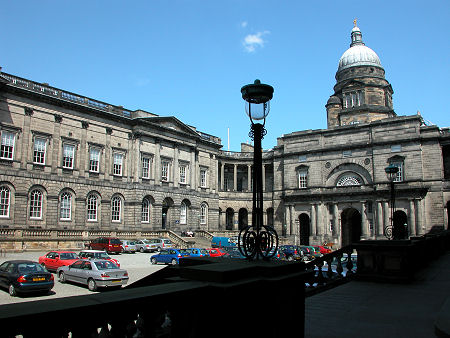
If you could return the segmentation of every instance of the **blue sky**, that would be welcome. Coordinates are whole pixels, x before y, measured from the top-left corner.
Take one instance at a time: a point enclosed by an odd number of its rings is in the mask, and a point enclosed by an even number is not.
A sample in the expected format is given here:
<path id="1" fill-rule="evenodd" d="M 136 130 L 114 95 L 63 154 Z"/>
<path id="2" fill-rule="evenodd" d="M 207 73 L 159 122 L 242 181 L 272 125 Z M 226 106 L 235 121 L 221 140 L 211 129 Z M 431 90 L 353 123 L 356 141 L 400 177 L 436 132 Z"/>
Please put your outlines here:
<path id="1" fill-rule="evenodd" d="M 183 122 L 222 139 L 223 149 L 227 150 L 227 128 L 230 128 L 230 150 L 239 152 L 241 142 L 248 142 L 249 122 L 239 88 L 258 79 L 273 86 L 275 91 L 266 125 L 268 132 L 262 143 L 265 149 L 275 147 L 277 137 L 295 131 L 326 128 L 326 102 L 332 93 L 339 59 L 349 46 L 353 20 L 357 17 L 365 44 L 377 53 L 386 72 L 386 77 L 394 89 L 394 109 L 398 115 L 410 115 L 420 111 L 424 118 L 441 127 L 450 127 L 449 83 L 450 75 L 450 1 L 309 1 L 224 0 L 86 1 L 18 1 L 3 1 L 0 35 L 0 64 L 2 71 L 130 109 L 143 109 L 162 116 L 175 116 Z"/>

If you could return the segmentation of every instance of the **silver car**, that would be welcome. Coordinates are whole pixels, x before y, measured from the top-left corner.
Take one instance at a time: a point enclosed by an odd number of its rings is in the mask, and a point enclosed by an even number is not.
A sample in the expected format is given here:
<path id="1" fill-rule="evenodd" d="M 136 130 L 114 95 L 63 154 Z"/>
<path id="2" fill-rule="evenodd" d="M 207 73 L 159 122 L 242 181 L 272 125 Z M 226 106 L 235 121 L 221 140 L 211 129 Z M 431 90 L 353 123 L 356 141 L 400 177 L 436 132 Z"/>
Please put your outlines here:
<path id="1" fill-rule="evenodd" d="M 90 291 L 95 291 L 100 287 L 116 287 L 120 288 L 122 285 L 126 285 L 129 279 L 127 271 L 119 268 L 116 264 L 106 260 L 93 259 L 91 260 L 79 260 L 70 265 L 61 267 L 57 269 L 57 275 L 61 283 L 72 282 L 87 285 Z"/>
<path id="2" fill-rule="evenodd" d="M 170 239 L 162 238 L 159 238 L 155 239 L 149 239 L 157 246 L 157 250 L 158 252 L 161 251 L 163 249 L 172 248 L 174 247 L 172 242 Z"/>
<path id="3" fill-rule="evenodd" d="M 135 253 L 137 249 L 135 242 L 136 241 L 126 240 L 121 240 L 122 244 L 122 252 L 125 253 Z"/>
<path id="4" fill-rule="evenodd" d="M 156 251 L 158 247 L 157 246 L 152 240 L 143 239 L 135 241 L 136 249 L 137 251 L 138 249 L 141 253 L 146 252 L 152 252 Z"/>

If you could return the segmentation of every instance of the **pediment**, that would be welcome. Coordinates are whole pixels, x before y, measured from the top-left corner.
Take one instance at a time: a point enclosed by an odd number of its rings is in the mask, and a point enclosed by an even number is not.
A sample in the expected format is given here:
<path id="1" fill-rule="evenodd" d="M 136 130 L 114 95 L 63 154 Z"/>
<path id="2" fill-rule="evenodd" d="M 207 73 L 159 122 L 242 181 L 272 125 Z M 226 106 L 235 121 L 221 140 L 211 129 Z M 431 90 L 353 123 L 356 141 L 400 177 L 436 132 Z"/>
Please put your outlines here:
<path id="1" fill-rule="evenodd" d="M 165 129 L 171 130 L 187 134 L 198 136 L 198 133 L 192 128 L 188 126 L 176 118 L 172 116 L 166 117 L 161 117 L 157 116 L 159 117 L 149 117 L 143 118 L 147 124 L 151 124 L 161 128 L 161 127 Z"/>

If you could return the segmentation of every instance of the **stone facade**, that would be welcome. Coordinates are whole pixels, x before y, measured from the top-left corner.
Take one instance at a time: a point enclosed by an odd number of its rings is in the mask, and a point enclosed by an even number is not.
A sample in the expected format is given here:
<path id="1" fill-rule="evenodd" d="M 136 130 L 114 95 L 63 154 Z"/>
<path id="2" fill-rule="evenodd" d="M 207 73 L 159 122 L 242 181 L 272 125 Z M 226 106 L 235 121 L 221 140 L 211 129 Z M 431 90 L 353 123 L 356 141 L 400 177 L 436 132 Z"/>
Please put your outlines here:
<path id="1" fill-rule="evenodd" d="M 162 117 L 142 110 L 132 111 L 5 73 L 0 73 L 0 126 L 2 134 L 0 156 L 0 227 L 14 229 L 43 229 L 67 231 L 148 231 L 166 229 L 178 232 L 201 229 L 213 232 L 233 232 L 252 224 L 252 182 L 253 146 L 242 143 L 241 152 L 222 151 L 220 139 L 186 125 L 175 117 Z M 264 221 L 288 241 L 299 244 L 333 243 L 338 247 L 359 239 L 383 239 L 391 222 L 404 230 L 403 239 L 448 227 L 450 196 L 450 129 L 424 125 L 421 115 L 397 116 L 393 110 L 392 98 L 393 90 L 375 53 L 363 45 L 359 27 L 352 30 L 352 44 L 340 60 L 333 93 L 326 105 L 329 129 L 300 131 L 282 135 L 273 149 L 263 152 Z M 401 169 L 394 185 L 396 193 L 395 215 L 391 215 L 390 185 L 384 169 L 391 163 Z M 363 50 L 355 54 L 351 48 Z"/>

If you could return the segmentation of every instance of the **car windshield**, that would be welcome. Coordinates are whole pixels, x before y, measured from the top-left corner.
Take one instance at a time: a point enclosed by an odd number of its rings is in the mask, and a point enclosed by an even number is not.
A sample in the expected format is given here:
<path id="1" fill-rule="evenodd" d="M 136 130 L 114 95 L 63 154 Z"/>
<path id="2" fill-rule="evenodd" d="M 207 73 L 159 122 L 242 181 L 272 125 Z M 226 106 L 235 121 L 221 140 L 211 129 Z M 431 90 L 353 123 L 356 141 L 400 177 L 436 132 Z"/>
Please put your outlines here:
<path id="1" fill-rule="evenodd" d="M 100 252 L 95 254 L 95 258 L 104 259 L 110 259 L 109 255 L 105 252 Z"/>
<path id="2" fill-rule="evenodd" d="M 129 242 L 128 241 L 128 245 L 135 245 L 135 242 L 131 242 L 133 241 Z"/>
<path id="3" fill-rule="evenodd" d="M 99 262 L 95 262 L 95 264 L 98 270 L 118 269 L 119 269 L 118 266 L 111 262 L 107 261 L 101 261 Z"/>
<path id="4" fill-rule="evenodd" d="M 169 244 L 171 244 L 171 240 L 164 240 L 164 243 Z"/>
<path id="5" fill-rule="evenodd" d="M 118 239 L 111 239 L 110 242 L 112 244 L 121 244 L 121 241 Z"/>
<path id="6" fill-rule="evenodd" d="M 61 260 L 65 260 L 78 259 L 79 258 L 77 254 L 73 253 L 62 253 L 60 254 L 60 258 Z"/>
<path id="7" fill-rule="evenodd" d="M 40 272 L 44 272 L 46 271 L 44 267 L 43 268 L 40 264 L 34 263 L 19 263 L 17 266 L 18 272 L 21 274 L 31 273 Z"/>

